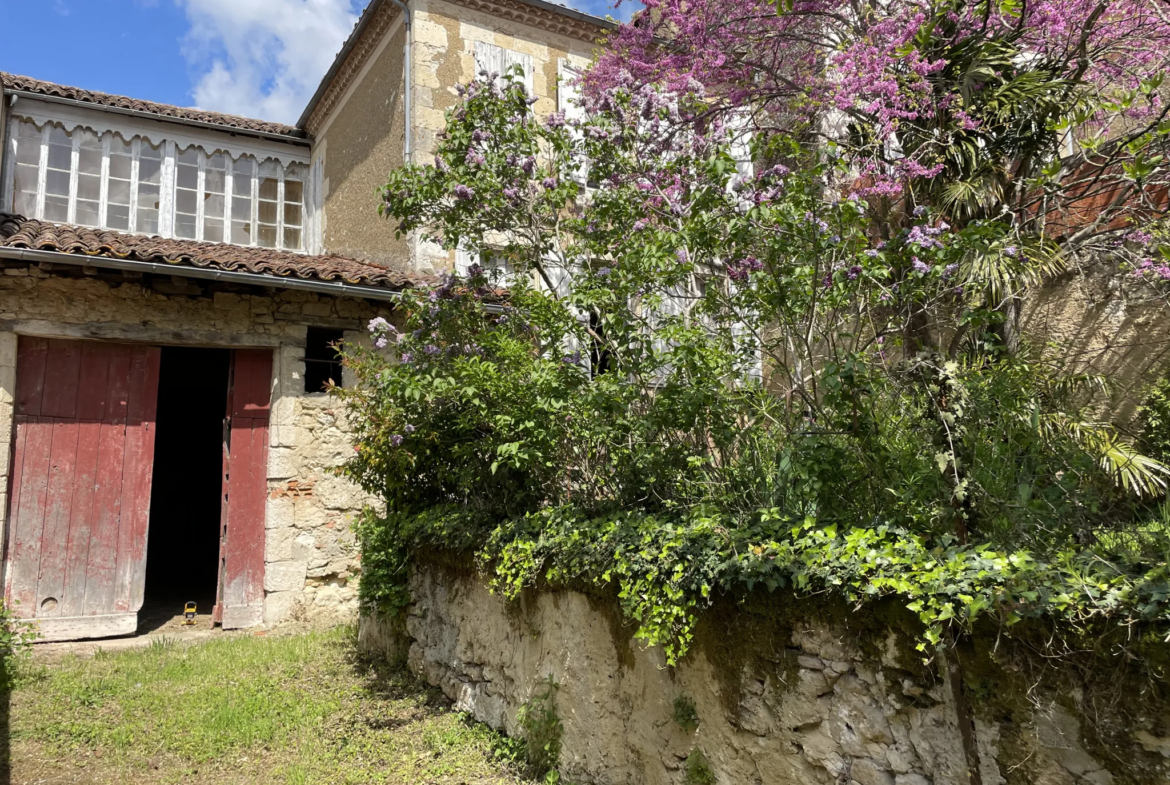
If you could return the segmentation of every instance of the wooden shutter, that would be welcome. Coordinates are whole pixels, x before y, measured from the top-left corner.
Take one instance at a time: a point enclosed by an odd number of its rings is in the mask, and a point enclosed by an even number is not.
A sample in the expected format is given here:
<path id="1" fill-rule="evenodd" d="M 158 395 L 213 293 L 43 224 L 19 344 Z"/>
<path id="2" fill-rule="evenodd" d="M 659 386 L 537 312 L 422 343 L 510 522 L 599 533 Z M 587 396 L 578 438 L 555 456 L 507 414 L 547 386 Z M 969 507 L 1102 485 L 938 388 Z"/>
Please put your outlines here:
<path id="1" fill-rule="evenodd" d="M 579 88 L 575 81 L 580 75 L 579 71 L 573 68 L 566 59 L 562 58 L 558 60 L 558 78 L 557 93 L 558 111 L 562 113 L 567 120 L 579 122 L 585 119 L 585 111 L 581 104 L 581 100 Z M 580 156 L 578 166 L 570 173 L 574 180 L 582 184 L 587 183 L 588 169 L 588 161 L 584 156 Z M 575 141 L 580 142 L 583 137 L 582 132 L 578 129 L 571 129 L 571 133 Z"/>
<path id="2" fill-rule="evenodd" d="M 160 356 L 158 348 L 20 337 L 18 346 L 14 460 L 10 501 L 5 596 L 20 617 L 37 619 L 42 636 L 49 641 L 134 633 L 143 598 Z"/>
<path id="3" fill-rule="evenodd" d="M 265 521 L 267 490 L 267 457 L 272 367 L 272 352 L 268 350 L 239 349 L 233 352 L 232 376 L 227 409 L 229 420 L 226 430 L 228 442 L 226 449 L 224 519 L 222 523 L 220 597 L 215 613 L 226 629 L 252 626 L 263 622 Z"/>

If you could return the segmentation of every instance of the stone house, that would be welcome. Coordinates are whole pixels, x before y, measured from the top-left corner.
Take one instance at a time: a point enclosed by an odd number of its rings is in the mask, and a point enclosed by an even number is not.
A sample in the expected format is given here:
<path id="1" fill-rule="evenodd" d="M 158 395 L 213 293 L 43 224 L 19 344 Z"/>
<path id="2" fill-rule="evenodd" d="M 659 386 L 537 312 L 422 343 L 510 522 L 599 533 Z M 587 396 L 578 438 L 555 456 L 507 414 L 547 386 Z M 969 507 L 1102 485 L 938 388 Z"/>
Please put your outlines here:
<path id="1" fill-rule="evenodd" d="M 358 557 L 350 525 L 368 499 L 332 470 L 352 453 L 344 412 L 323 386 L 349 383 L 332 346 L 339 340 L 363 340 L 365 322 L 378 315 L 392 318 L 396 298 L 457 262 L 453 255 L 410 238 L 395 240 L 393 225 L 377 216 L 375 190 L 396 165 L 429 159 L 457 85 L 480 71 L 518 63 L 543 115 L 573 99 L 559 75 L 586 64 L 606 22 L 542 0 L 372 0 L 295 127 L 188 109 L 0 74 L 0 401 L 0 500 L 5 598 L 19 616 L 36 620 L 45 640 L 130 635 L 176 615 L 189 600 L 225 629 L 276 623 L 289 618 L 351 617 L 355 611 Z"/>

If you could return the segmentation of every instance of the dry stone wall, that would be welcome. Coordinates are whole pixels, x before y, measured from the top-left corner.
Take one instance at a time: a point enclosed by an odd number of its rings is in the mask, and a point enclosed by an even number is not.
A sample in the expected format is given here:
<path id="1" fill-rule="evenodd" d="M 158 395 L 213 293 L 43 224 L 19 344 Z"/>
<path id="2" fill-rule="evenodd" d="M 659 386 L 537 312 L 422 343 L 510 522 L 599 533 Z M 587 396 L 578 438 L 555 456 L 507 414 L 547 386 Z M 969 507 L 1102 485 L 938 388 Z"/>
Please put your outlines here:
<path id="1" fill-rule="evenodd" d="M 701 625 L 694 650 L 678 667 L 668 667 L 660 649 L 643 649 L 621 622 L 614 604 L 570 591 L 531 593 L 512 604 L 489 592 L 474 574 L 419 565 L 409 580 L 414 603 L 396 625 L 375 616 L 362 619 L 361 639 L 365 647 L 408 659 L 408 666 L 478 720 L 516 735 L 518 710 L 552 679 L 558 685 L 554 702 L 564 730 L 559 770 L 565 782 L 604 785 L 684 785 L 703 781 L 693 764 L 701 750 L 717 783 L 789 785 L 961 785 L 967 783 L 965 758 L 951 689 L 942 663 L 925 664 L 897 623 L 866 619 L 845 610 L 820 616 L 783 611 L 761 620 L 734 608 L 717 612 Z M 970 691 L 987 693 L 974 714 L 983 785 L 1105 785 L 1127 783 L 1170 783 L 1165 727 L 1148 718 L 1121 730 L 1129 746 L 1115 749 L 1092 739 L 1077 694 L 1002 694 L 1004 688 L 968 673 Z M 697 727 L 684 721 L 692 706 Z"/>
<path id="2" fill-rule="evenodd" d="M 99 273 L 78 276 L 74 267 L 11 265 L 0 271 L 0 439 L 11 440 L 17 335 L 137 342 L 166 345 L 272 348 L 274 353 L 266 515 L 265 622 L 275 623 L 292 618 L 306 620 L 352 620 L 356 614 L 358 551 L 350 523 L 368 500 L 356 486 L 330 472 L 353 453 L 344 408 L 329 394 L 304 392 L 304 352 L 307 328 L 313 325 L 345 330 L 346 341 L 367 340 L 361 326 L 376 314 L 391 318 L 390 309 L 355 299 L 273 288 L 210 286 L 196 280 Z M 9 450 L 0 450 L 0 490 L 7 487 Z M 0 498 L 0 510 L 7 511 L 7 498 Z"/>

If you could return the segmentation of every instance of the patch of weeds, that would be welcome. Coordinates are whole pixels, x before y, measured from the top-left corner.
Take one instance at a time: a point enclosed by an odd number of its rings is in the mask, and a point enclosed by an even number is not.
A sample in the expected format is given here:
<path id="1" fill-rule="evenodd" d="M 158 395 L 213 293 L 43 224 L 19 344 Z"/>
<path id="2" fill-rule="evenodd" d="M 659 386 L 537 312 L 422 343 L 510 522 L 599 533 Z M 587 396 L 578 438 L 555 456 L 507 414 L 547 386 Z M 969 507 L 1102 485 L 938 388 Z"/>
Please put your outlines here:
<path id="1" fill-rule="evenodd" d="M 31 645 L 39 636 L 35 626 L 18 618 L 15 613 L 4 601 L 0 600 L 0 692 L 7 692 L 12 688 L 18 677 L 22 663 L 27 662 L 31 653 Z"/>
<path id="2" fill-rule="evenodd" d="M 556 707 L 557 684 L 550 674 L 544 682 L 544 690 L 534 693 L 518 712 L 517 721 L 523 732 L 531 776 L 544 777 L 546 782 L 558 782 L 559 778 L 555 770 L 559 759 L 563 729 Z"/>
<path id="3" fill-rule="evenodd" d="M 683 730 L 688 733 L 693 733 L 699 726 L 696 704 L 692 698 L 683 694 L 678 694 L 674 700 L 672 717 L 675 723 Z"/>
<path id="4" fill-rule="evenodd" d="M 715 775 L 705 754 L 699 747 L 694 747 L 686 759 L 684 782 L 688 785 L 716 785 Z"/>

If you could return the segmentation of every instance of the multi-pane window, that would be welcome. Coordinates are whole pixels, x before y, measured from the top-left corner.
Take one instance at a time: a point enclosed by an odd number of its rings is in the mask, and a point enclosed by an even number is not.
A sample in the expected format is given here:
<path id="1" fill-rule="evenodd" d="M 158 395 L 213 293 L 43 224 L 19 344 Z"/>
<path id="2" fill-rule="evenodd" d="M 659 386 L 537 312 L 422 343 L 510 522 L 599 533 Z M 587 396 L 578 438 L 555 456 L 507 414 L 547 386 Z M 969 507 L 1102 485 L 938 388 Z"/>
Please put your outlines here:
<path id="1" fill-rule="evenodd" d="M 283 164 L 274 158 L 259 159 L 250 155 L 233 156 L 223 150 L 208 150 L 193 144 L 183 147 L 173 142 L 154 145 L 138 135 L 129 139 L 111 131 L 100 135 L 81 127 L 71 132 L 52 122 L 38 129 L 30 120 L 14 122 L 16 154 L 12 166 L 12 210 L 29 218 L 179 238 L 301 251 L 304 243 L 305 185 L 308 168 L 300 163 Z"/>

